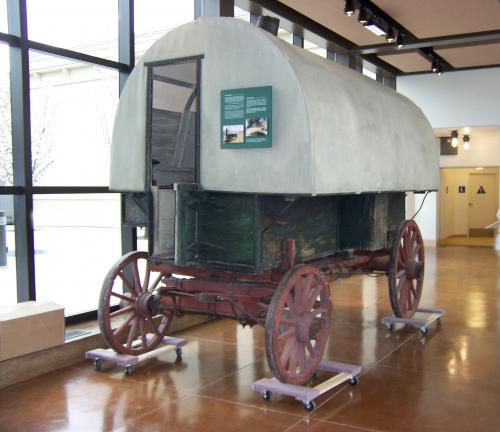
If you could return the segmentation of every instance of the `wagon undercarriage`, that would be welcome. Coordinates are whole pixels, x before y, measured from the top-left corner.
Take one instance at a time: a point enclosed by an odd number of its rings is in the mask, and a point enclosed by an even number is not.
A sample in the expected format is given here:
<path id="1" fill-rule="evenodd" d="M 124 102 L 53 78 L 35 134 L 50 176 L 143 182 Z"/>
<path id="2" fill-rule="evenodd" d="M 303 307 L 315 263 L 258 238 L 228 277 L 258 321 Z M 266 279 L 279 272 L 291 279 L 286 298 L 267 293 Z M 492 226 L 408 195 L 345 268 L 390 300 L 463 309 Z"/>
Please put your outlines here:
<path id="1" fill-rule="evenodd" d="M 388 276 L 389 296 L 394 314 L 399 317 L 411 317 L 417 309 L 423 284 L 424 254 L 422 238 L 415 221 L 404 221 L 391 248 L 383 248 L 375 251 L 359 250 L 334 255 L 296 264 L 296 246 L 293 238 L 284 242 L 280 267 L 256 275 L 225 271 L 213 271 L 201 268 L 180 266 L 151 259 L 146 252 L 132 252 L 119 260 L 106 277 L 100 301 L 99 318 L 102 332 L 108 344 L 118 352 L 135 355 L 150 351 L 160 343 L 174 317 L 189 313 L 236 319 L 244 325 L 262 325 L 265 329 L 266 356 L 271 370 L 278 379 L 287 383 L 302 384 L 310 380 L 321 361 L 328 338 L 332 311 L 329 285 L 327 280 L 356 273 L 375 273 Z"/>

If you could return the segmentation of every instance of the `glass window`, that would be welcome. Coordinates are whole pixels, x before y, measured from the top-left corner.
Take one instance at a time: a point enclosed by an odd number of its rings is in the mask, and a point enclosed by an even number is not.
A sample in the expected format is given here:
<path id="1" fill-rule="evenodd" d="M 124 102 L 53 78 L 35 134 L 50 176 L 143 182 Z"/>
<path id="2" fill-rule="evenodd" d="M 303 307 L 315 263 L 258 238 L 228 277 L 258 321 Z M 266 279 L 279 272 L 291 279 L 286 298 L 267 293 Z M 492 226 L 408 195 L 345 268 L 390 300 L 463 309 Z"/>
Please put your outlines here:
<path id="1" fill-rule="evenodd" d="M 0 302 L 0 306 L 15 305 L 17 302 L 16 267 L 15 256 L 15 239 L 14 220 L 13 199 L 13 195 L 0 195 L 0 285 L 1 289 Z"/>
<path id="2" fill-rule="evenodd" d="M 6 0 L 0 0 L 0 32 L 6 33 L 8 32 L 7 15 L 7 5 Z"/>
<path id="3" fill-rule="evenodd" d="M 322 48 L 315 44 L 307 40 L 304 40 L 304 49 L 312 53 L 321 56 L 319 57 L 327 58 L 327 54 L 326 49 Z"/>
<path id="4" fill-rule="evenodd" d="M 293 34 L 282 28 L 279 28 L 278 33 L 278 38 L 288 43 L 293 44 Z"/>
<path id="5" fill-rule="evenodd" d="M 100 290 L 105 276 L 116 260 L 121 256 L 120 239 L 120 194 L 101 194 L 67 195 L 60 194 L 56 195 L 35 195 L 34 206 L 36 284 L 37 300 L 51 300 L 64 306 L 66 316 L 77 314 L 97 309 Z"/>
<path id="6" fill-rule="evenodd" d="M 376 73 L 371 71 L 368 69 L 364 67 L 363 66 L 362 74 L 372 79 L 376 80 Z"/>
<path id="7" fill-rule="evenodd" d="M 8 45 L 0 44 L 0 186 L 9 186 L 13 184 L 12 159 L 12 145 L 11 122 L 10 86 L 10 72 L 9 49 Z"/>
<path id="8" fill-rule="evenodd" d="M 40 42 L 96 56 L 113 60 L 118 60 L 118 1 L 89 0 L 80 1 L 54 0 L 27 0 L 28 28 L 29 39 Z"/>
<path id="9" fill-rule="evenodd" d="M 236 6 L 234 8 L 234 18 L 243 20 L 249 22 L 250 22 L 250 13 Z"/>
<path id="10" fill-rule="evenodd" d="M 155 42 L 170 30 L 194 19 L 194 1 L 176 0 L 136 0 L 134 3 L 134 23 L 136 60 L 140 59 L 146 50 Z"/>
<path id="11" fill-rule="evenodd" d="M 109 154 L 114 113 L 118 102 L 118 72 L 109 69 L 30 51 L 30 81 L 33 179 L 34 185 L 55 186 L 107 186 L 109 182 Z"/>

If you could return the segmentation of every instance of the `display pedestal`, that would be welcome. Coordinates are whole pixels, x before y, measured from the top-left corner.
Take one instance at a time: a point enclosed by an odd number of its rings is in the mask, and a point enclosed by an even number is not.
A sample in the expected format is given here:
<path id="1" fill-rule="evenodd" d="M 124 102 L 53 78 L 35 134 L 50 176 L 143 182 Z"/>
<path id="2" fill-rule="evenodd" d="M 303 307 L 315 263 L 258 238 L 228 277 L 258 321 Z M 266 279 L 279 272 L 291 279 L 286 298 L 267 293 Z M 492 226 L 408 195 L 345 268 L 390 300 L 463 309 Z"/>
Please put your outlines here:
<path id="1" fill-rule="evenodd" d="M 133 370 L 133 366 L 149 358 L 157 356 L 163 353 L 169 349 L 175 349 L 178 358 L 182 358 L 182 346 L 187 345 L 187 341 L 188 340 L 170 337 L 164 337 L 158 348 L 146 353 L 136 356 L 117 353 L 111 349 L 96 349 L 86 352 L 85 358 L 94 360 L 94 366 L 96 371 L 100 371 L 102 367 L 102 361 L 107 361 L 124 368 L 124 373 L 127 375 L 131 375 Z M 154 336 L 148 334 L 148 338 Z"/>
<path id="2" fill-rule="evenodd" d="M 298 385 L 283 383 L 274 378 L 264 378 L 252 384 L 252 389 L 261 394 L 264 400 L 270 401 L 273 393 L 290 396 L 303 403 L 306 410 L 313 411 L 316 407 L 314 400 L 319 396 L 348 381 L 352 385 L 357 384 L 359 376 L 362 370 L 361 366 L 324 360 L 322 360 L 317 370 L 337 373 L 338 374 L 321 383 L 313 387 L 302 386 Z"/>
<path id="3" fill-rule="evenodd" d="M 445 309 L 423 308 L 419 308 L 416 312 L 425 314 L 429 315 L 425 318 L 410 318 L 408 319 L 391 316 L 387 316 L 382 319 L 382 323 L 386 326 L 389 331 L 392 331 L 394 324 L 399 323 L 410 325 L 418 328 L 423 335 L 427 334 L 429 326 L 435 322 L 440 323 L 441 319 L 445 314 Z"/>

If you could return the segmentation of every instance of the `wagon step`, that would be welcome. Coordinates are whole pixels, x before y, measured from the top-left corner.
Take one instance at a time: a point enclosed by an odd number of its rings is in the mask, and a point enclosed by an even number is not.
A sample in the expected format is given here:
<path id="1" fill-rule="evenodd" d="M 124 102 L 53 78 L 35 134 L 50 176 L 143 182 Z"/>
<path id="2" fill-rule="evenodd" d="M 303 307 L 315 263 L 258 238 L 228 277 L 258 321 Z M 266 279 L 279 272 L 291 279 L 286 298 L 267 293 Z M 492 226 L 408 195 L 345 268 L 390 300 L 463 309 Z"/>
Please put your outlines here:
<path id="1" fill-rule="evenodd" d="M 290 396 L 301 402 L 307 411 L 313 411 L 316 407 L 314 399 L 346 382 L 354 385 L 358 383 L 358 377 L 362 371 L 361 366 L 325 360 L 322 360 L 319 365 L 318 371 L 334 372 L 336 375 L 317 385 L 312 387 L 283 383 L 274 378 L 264 378 L 252 384 L 252 389 L 261 394 L 264 400 L 270 401 L 272 393 Z"/>
<path id="2" fill-rule="evenodd" d="M 393 316 L 387 316 L 382 318 L 381 322 L 386 326 L 389 331 L 392 331 L 394 324 L 399 323 L 403 324 L 410 325 L 419 329 L 422 335 L 425 336 L 428 332 L 429 326 L 435 322 L 439 325 L 443 316 L 445 315 L 445 310 L 437 308 L 418 308 L 416 312 L 426 316 L 422 318 L 401 318 Z"/>
<path id="3" fill-rule="evenodd" d="M 178 358 L 182 358 L 182 347 L 187 344 L 187 340 L 183 339 L 165 336 L 163 339 L 158 348 L 143 354 L 136 356 L 118 353 L 111 349 L 104 349 L 100 348 L 85 352 L 85 358 L 88 359 L 94 360 L 94 367 L 96 371 L 100 371 L 102 367 L 102 362 L 107 361 L 124 368 L 124 373 L 127 375 L 131 375 L 133 370 L 133 366 L 149 358 L 160 355 L 170 349 L 175 349 Z M 147 335 L 148 338 L 153 337 L 152 333 Z"/>

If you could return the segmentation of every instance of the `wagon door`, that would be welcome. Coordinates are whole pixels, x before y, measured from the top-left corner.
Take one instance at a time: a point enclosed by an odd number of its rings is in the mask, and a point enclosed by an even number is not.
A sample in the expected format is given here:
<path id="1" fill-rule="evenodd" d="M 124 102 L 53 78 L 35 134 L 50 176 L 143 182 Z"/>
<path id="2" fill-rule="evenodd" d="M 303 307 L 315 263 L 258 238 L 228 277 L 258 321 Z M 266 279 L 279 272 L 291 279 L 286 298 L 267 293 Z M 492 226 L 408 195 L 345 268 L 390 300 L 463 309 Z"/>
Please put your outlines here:
<path id="1" fill-rule="evenodd" d="M 149 186 L 152 190 L 153 202 L 153 225 L 151 231 L 153 238 L 151 253 L 157 258 L 170 259 L 174 258 L 175 244 L 176 195 L 174 184 L 196 184 L 198 180 L 199 105 L 201 57 L 186 59 L 172 60 L 147 64 L 148 72 L 148 95 L 147 130 Z"/>
<path id="2" fill-rule="evenodd" d="M 159 63 L 148 64 L 149 93 L 148 114 L 148 131 L 150 184 L 154 187 L 165 188 L 171 188 L 174 183 L 195 183 L 197 179 L 197 148 L 199 124 L 198 108 L 199 100 L 199 80 L 200 58 L 184 60 L 177 60 Z"/>

